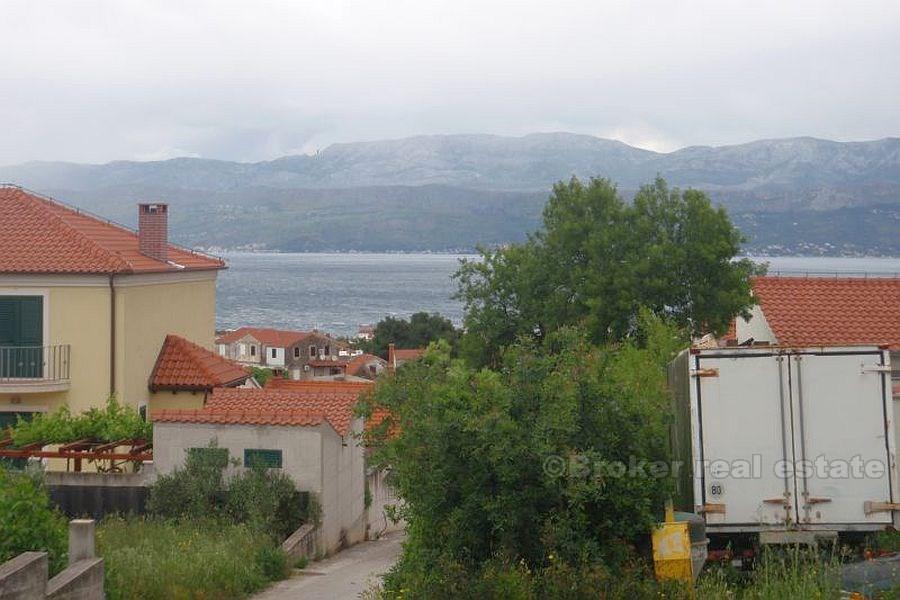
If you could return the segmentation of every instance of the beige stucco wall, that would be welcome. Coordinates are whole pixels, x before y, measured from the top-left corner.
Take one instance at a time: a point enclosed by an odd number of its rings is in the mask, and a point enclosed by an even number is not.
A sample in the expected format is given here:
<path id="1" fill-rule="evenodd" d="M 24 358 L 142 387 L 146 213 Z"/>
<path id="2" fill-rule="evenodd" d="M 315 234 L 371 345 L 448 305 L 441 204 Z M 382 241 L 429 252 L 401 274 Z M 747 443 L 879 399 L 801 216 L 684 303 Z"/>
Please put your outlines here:
<path id="1" fill-rule="evenodd" d="M 215 276 L 204 281 L 180 281 L 173 283 L 143 283 L 138 279 L 134 282 L 125 280 L 116 293 L 117 346 L 116 369 L 116 387 L 121 398 L 130 405 L 137 407 L 149 401 L 148 379 L 166 335 L 170 333 L 178 334 L 212 351 L 215 331 Z"/>
<path id="2" fill-rule="evenodd" d="M 195 392 L 179 391 L 177 392 L 167 391 L 150 392 L 148 406 L 149 414 L 156 410 L 173 409 L 198 409 L 204 406 L 206 396 L 206 392 Z"/>
<path id="3" fill-rule="evenodd" d="M 34 393 L 27 390 L 0 394 L 0 410 L 50 410 L 66 403 L 74 413 L 105 404 L 110 390 L 110 293 L 108 277 L 91 275 L 20 275 L 0 275 L 0 295 L 13 294 L 40 295 L 44 297 L 44 345 L 70 344 L 70 384 L 66 391 L 50 393 Z M 215 324 L 215 270 L 206 272 L 116 276 L 116 390 L 119 400 L 136 407 L 149 401 L 148 380 L 166 333 L 178 334 L 207 348 L 212 348 Z"/>
<path id="4" fill-rule="evenodd" d="M 105 402 L 109 391 L 109 317 L 110 295 L 107 283 L 103 285 L 104 278 L 86 278 L 83 285 L 47 286 L 52 280 L 45 281 L 43 285 L 11 285 L 0 277 L 0 296 L 14 291 L 23 294 L 44 295 L 45 309 L 45 345 L 69 344 L 71 348 L 70 359 L 70 385 L 68 391 L 49 394 L 18 393 L 0 395 L 0 404 L 19 398 L 23 410 L 38 407 L 53 409 L 66 402 L 73 412 L 79 412 Z"/>

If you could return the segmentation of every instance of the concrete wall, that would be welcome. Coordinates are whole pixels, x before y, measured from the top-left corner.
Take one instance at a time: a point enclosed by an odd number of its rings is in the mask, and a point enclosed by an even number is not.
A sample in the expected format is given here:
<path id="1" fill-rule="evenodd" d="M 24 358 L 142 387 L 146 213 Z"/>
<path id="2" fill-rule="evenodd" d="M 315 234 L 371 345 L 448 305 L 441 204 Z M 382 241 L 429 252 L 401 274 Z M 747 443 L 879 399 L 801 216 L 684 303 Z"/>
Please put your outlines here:
<path id="1" fill-rule="evenodd" d="M 380 469 L 370 472 L 367 476 L 367 485 L 371 499 L 371 503 L 367 511 L 367 534 L 370 539 L 376 538 L 385 533 L 403 529 L 407 525 L 403 520 L 395 522 L 388 516 L 392 508 L 396 509 L 400 506 L 401 501 L 393 487 L 386 482 L 386 472 Z"/>
<path id="2" fill-rule="evenodd" d="M 48 558 L 46 552 L 26 552 L 0 565 L 0 597 L 4 600 L 31 600 L 43 598 L 46 587 L 48 574 Z"/>
<path id="3" fill-rule="evenodd" d="M 293 479 L 299 490 L 314 493 L 321 510 L 321 522 L 318 535 L 319 551 L 326 554 L 336 551 L 343 545 L 350 545 L 364 539 L 367 523 L 364 499 L 365 480 L 363 448 L 352 434 L 342 439 L 328 424 L 311 427 L 156 423 L 154 427 L 154 467 L 159 474 L 169 473 L 184 464 L 187 449 L 207 447 L 214 439 L 220 448 L 227 448 L 231 457 L 243 461 L 244 449 L 282 449 L 283 471 Z M 362 429 L 362 421 L 358 419 L 353 422 L 357 431 Z M 229 467 L 229 472 L 233 472 L 242 467 Z"/>

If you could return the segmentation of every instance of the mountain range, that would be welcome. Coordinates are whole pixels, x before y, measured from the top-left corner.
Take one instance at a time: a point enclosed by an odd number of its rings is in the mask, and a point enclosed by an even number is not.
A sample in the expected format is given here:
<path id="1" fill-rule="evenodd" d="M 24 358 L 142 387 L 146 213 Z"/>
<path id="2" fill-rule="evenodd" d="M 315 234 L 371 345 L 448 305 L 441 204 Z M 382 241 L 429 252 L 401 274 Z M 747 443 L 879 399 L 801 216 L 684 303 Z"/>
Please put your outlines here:
<path id="1" fill-rule="evenodd" d="M 520 240 L 538 225 L 542 207 L 554 182 L 571 177 L 611 177 L 626 197 L 659 174 L 675 186 L 700 188 L 725 207 L 748 238 L 747 251 L 816 254 L 900 254 L 900 137 L 863 142 L 839 142 L 810 138 L 764 140 L 729 146 L 694 146 L 667 153 L 652 152 L 609 139 L 565 133 L 550 133 L 511 137 L 488 135 L 432 135 L 393 140 L 336 144 L 312 155 L 295 155 L 252 164 L 190 157 L 151 162 L 116 161 L 104 164 L 36 162 L 0 167 L 0 181 L 16 183 L 129 225 L 136 221 L 136 200 L 170 201 L 173 240 L 204 247 L 307 251 L 344 250 L 375 251 L 438 251 L 471 249 L 477 244 L 497 244 Z"/>

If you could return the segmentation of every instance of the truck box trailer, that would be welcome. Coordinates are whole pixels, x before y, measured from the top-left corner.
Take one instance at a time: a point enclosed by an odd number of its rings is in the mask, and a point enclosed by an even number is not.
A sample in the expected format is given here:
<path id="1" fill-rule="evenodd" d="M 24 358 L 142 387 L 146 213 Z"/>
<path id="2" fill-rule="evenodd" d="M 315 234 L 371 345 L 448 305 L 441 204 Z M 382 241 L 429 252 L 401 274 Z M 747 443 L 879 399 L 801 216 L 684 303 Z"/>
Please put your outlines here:
<path id="1" fill-rule="evenodd" d="M 674 417 L 670 437 L 676 486 L 676 507 L 703 515 L 710 534 L 875 531 L 892 526 L 899 509 L 889 351 L 873 347 L 820 348 L 740 347 L 683 350 L 669 365 L 669 386 L 672 393 Z"/>

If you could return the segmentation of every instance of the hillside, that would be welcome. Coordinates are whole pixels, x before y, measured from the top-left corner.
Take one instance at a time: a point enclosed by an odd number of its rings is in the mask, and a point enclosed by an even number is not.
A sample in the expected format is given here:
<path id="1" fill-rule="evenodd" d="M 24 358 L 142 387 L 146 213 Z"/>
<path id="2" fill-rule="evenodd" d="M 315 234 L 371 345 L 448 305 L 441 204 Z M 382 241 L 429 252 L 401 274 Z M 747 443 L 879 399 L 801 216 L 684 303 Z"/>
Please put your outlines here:
<path id="1" fill-rule="evenodd" d="M 188 158 L 156 162 L 119 161 L 100 165 L 61 163 L 30 163 L 0 168 L 0 181 L 14 182 L 132 225 L 136 200 L 163 199 L 173 204 L 173 236 L 181 242 L 209 247 L 253 247 L 289 251 L 326 250 L 453 250 L 518 240 L 535 227 L 552 182 L 570 177 L 610 176 L 627 195 L 659 173 L 676 186 L 702 188 L 729 210 L 750 239 L 749 250 L 779 247 L 800 253 L 807 244 L 824 253 L 898 253 L 900 192 L 900 138 L 847 143 L 807 138 L 768 140 L 723 147 L 691 147 L 660 154 L 592 136 L 558 133 L 530 135 L 516 138 L 487 135 L 422 136 L 397 140 L 336 144 L 314 155 L 290 156 L 255 164 Z"/>

